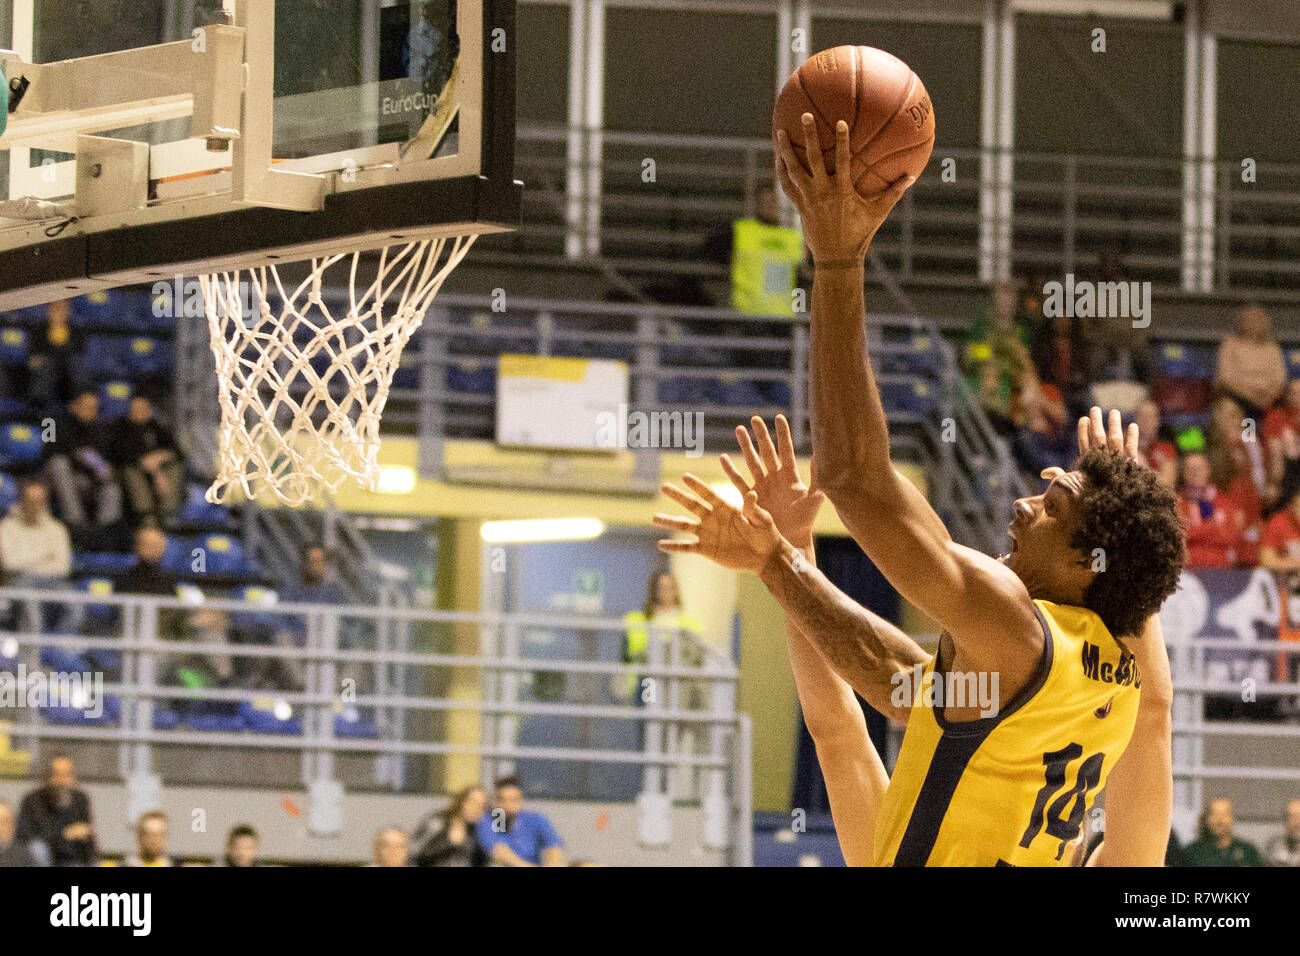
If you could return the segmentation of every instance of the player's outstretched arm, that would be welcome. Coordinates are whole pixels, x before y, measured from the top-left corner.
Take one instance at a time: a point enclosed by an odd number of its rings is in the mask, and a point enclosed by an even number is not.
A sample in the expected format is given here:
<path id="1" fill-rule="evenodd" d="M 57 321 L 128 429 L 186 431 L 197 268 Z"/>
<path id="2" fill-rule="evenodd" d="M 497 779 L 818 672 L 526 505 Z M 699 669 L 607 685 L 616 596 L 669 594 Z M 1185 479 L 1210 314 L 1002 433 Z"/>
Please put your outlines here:
<path id="1" fill-rule="evenodd" d="M 811 171 L 804 171 L 783 131 L 778 133 L 778 178 L 799 210 L 815 265 L 812 310 L 811 380 L 814 454 L 819 464 L 821 484 L 853 538 L 903 597 L 937 620 L 966 654 L 967 665 L 1026 677 L 1037 659 L 1043 638 L 1021 579 L 993 559 L 955 543 L 923 495 L 894 469 L 890 455 L 888 427 L 866 348 L 863 258 L 873 236 L 911 181 L 903 178 L 872 198 L 859 197 L 851 181 L 847 124 L 837 123 L 836 173 L 826 174 L 811 115 L 804 116 L 804 132 Z"/>
<path id="2" fill-rule="evenodd" d="M 803 716 L 816 749 L 841 850 L 849 866 L 872 865 L 875 822 L 889 780 L 884 765 L 868 733 L 863 713 L 851 686 L 834 671 L 787 612 L 785 619 L 788 653 Z M 750 477 L 746 480 L 726 454 L 721 457 L 722 467 L 742 496 L 754 490 L 759 506 L 768 511 L 784 538 L 803 551 L 810 565 L 815 566 L 812 525 L 825 497 L 814 484 L 806 485 L 800 476 L 787 421 L 782 415 L 776 418 L 777 440 L 775 446 L 761 417 L 752 418 L 753 438 L 743 426 L 735 430 Z"/>
<path id="3" fill-rule="evenodd" d="M 724 567 L 757 573 L 780 605 L 833 668 L 869 704 L 899 723 L 907 722 L 907 706 L 894 703 L 895 674 L 927 661 L 929 657 L 904 633 L 843 594 L 808 561 L 803 552 L 782 537 L 769 513 L 758 505 L 756 491 L 746 492 L 741 510 L 727 503 L 697 476 L 687 473 L 683 478 L 684 489 L 670 483 L 663 486 L 664 493 L 686 509 L 691 517 L 655 514 L 652 522 L 659 528 L 695 536 L 695 540 L 661 540 L 658 545 L 663 552 L 701 554 Z"/>
<path id="4" fill-rule="evenodd" d="M 1141 682 L 1138 714 L 1131 740 L 1108 777 L 1105 800 L 1105 839 L 1089 864 L 1100 866 L 1163 866 L 1171 827 L 1172 801 L 1171 713 L 1173 689 L 1168 656 L 1159 617 L 1153 614 L 1139 639 L 1127 642 L 1138 666 Z"/>

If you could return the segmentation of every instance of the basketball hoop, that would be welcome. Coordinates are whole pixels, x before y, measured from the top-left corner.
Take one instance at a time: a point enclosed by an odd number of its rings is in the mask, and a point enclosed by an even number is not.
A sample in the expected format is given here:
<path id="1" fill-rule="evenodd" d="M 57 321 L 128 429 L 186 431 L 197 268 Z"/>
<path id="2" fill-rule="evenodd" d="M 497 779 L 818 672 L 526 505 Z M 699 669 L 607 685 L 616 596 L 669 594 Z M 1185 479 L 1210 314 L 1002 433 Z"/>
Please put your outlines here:
<path id="1" fill-rule="evenodd" d="M 367 491 L 378 487 L 379 423 L 402 352 L 447 277 L 469 251 L 474 234 L 417 241 L 380 250 L 375 277 L 358 280 L 361 250 L 311 260 L 307 277 L 287 289 L 275 264 L 200 277 L 219 386 L 218 473 L 205 498 L 212 503 L 228 503 L 236 489 L 250 500 L 266 492 L 285 505 L 300 506 L 324 491 L 335 492 L 349 477 Z M 339 315 L 322 294 L 327 271 L 338 265 L 333 274 L 348 276 L 346 311 Z"/>

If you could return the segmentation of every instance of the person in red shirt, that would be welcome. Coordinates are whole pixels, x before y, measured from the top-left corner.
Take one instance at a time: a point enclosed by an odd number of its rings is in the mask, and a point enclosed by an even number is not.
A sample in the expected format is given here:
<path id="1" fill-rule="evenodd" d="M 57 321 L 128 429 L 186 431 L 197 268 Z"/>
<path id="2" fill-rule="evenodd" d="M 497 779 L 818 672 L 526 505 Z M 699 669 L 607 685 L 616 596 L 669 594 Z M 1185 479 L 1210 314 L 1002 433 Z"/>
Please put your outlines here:
<path id="1" fill-rule="evenodd" d="M 1183 460 L 1183 481 L 1178 493 L 1179 514 L 1185 525 L 1188 554 L 1187 568 L 1226 568 L 1238 565 L 1243 533 L 1246 525 L 1245 517 L 1237 503 L 1229 496 L 1221 494 L 1211 481 L 1210 461 L 1202 454 L 1190 454 Z"/>
<path id="2" fill-rule="evenodd" d="M 1271 492 L 1280 511 L 1296 491 L 1300 490 L 1300 379 L 1293 379 L 1288 383 L 1281 401 L 1265 417 L 1263 428 L 1267 474 L 1267 490 Z"/>
<path id="3" fill-rule="evenodd" d="M 1253 565 L 1257 562 L 1261 521 L 1265 500 L 1264 442 L 1259 432 L 1259 423 L 1247 418 L 1238 402 L 1226 396 L 1215 402 L 1208 438 L 1207 454 L 1211 468 L 1211 482 L 1219 491 L 1221 497 L 1230 498 L 1244 516 L 1243 535 L 1237 558 L 1239 563 Z"/>
<path id="4" fill-rule="evenodd" d="M 1294 603 L 1300 588 L 1300 494 L 1293 494 L 1283 509 L 1277 512 L 1268 520 L 1262 536 L 1260 552 L 1260 565 L 1273 571 L 1278 581 L 1282 610 L 1282 616 L 1279 628 L 1279 639 L 1285 641 L 1300 641 L 1300 622 L 1297 618 Z M 1295 670 L 1300 669 L 1300 656 L 1278 652 L 1275 663 L 1275 678 L 1286 683 L 1294 679 Z"/>
<path id="5" fill-rule="evenodd" d="M 1177 480 L 1177 452 L 1173 444 L 1159 437 L 1160 425 L 1160 408 L 1154 400 L 1146 399 L 1139 405 L 1135 418 L 1139 431 L 1140 438 L 1139 459 L 1156 471 L 1159 482 L 1174 488 Z"/>

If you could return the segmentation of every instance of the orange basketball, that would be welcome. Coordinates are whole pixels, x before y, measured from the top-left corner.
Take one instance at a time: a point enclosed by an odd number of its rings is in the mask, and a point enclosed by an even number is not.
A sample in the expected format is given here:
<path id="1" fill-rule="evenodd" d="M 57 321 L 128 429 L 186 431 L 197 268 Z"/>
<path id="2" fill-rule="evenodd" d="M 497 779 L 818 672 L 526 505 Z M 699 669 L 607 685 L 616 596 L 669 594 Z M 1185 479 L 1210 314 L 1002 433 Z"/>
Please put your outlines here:
<path id="1" fill-rule="evenodd" d="M 921 79 L 902 61 L 885 51 L 869 47 L 844 45 L 822 51 L 806 60 L 790 77 L 777 98 L 773 118 L 773 142 L 779 129 L 786 129 L 795 154 L 807 166 L 801 117 L 806 111 L 814 115 L 827 172 L 835 171 L 835 124 L 840 118 L 848 122 L 853 184 L 861 196 L 878 192 L 905 174 L 919 176 L 928 162 L 934 143 L 935 123 L 933 107 Z"/>

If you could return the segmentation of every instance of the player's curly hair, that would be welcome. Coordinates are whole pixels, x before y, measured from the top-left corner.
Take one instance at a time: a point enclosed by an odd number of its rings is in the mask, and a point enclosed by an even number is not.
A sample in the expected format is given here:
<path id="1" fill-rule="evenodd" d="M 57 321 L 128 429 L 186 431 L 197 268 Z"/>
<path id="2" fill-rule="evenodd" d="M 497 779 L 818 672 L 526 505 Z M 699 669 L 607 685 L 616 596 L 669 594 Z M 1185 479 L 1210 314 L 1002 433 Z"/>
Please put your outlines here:
<path id="1" fill-rule="evenodd" d="M 1114 637 L 1139 635 L 1146 621 L 1175 590 L 1186 558 L 1185 535 L 1172 490 L 1157 481 L 1155 471 L 1109 450 L 1095 449 L 1081 456 L 1073 467 L 1085 477 L 1080 504 L 1081 521 L 1070 543 L 1090 561 L 1098 548 L 1104 557 L 1104 569 L 1094 577 L 1084 593 L 1084 605 L 1098 615 Z"/>

